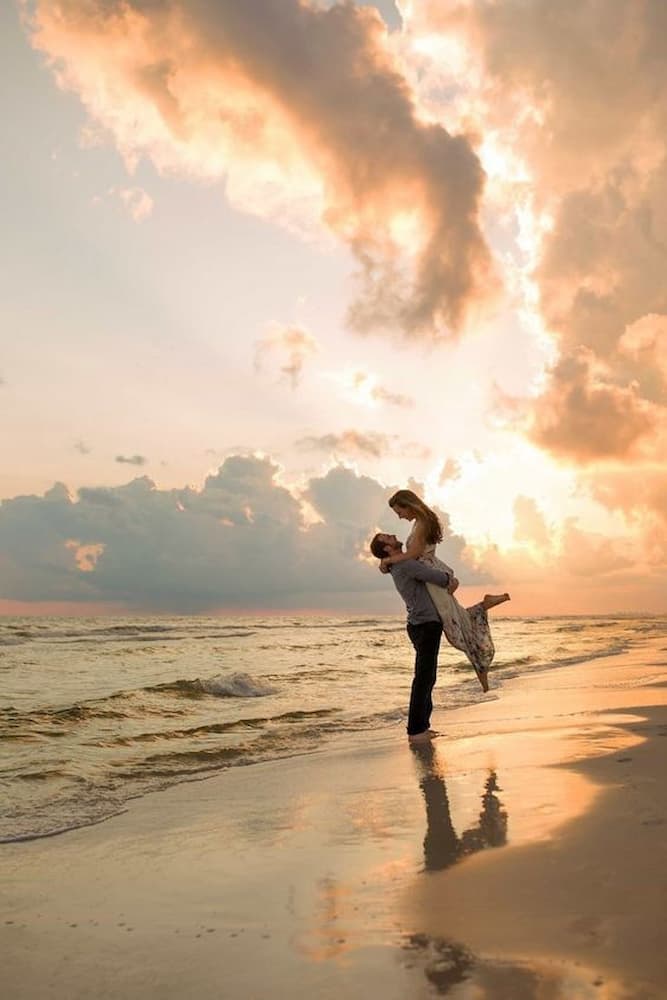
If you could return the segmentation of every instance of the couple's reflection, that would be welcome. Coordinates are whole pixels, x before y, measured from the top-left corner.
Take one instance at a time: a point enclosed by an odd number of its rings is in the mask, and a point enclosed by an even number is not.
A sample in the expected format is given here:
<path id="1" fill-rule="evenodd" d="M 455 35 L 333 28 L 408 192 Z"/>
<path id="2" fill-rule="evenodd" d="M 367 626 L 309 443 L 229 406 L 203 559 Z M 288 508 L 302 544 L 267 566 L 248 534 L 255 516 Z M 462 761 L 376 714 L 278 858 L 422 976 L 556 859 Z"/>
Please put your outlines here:
<path id="1" fill-rule="evenodd" d="M 427 871 L 438 871 L 451 866 L 463 858 L 486 848 L 502 846 L 507 842 L 507 815 L 497 795 L 499 790 L 495 771 L 489 770 L 481 798 L 481 808 L 477 823 L 458 836 L 452 824 L 445 780 L 439 768 L 439 764 L 433 743 L 412 745 L 418 769 L 420 785 L 425 801 L 427 826 L 424 841 L 424 862 Z"/>

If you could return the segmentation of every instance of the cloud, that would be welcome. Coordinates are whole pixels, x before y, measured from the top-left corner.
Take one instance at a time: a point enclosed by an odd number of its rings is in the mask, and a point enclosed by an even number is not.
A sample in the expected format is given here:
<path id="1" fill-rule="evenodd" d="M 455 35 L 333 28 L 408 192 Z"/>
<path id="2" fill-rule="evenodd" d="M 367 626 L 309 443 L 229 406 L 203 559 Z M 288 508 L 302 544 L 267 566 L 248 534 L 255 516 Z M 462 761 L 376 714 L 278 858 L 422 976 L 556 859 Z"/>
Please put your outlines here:
<path id="1" fill-rule="evenodd" d="M 636 554 L 626 540 L 615 539 L 591 532 L 583 532 L 571 518 L 566 522 L 563 532 L 561 546 L 561 560 L 570 575 L 601 580 L 606 576 L 621 570 L 635 570 L 637 562 Z"/>
<path id="2" fill-rule="evenodd" d="M 400 28 L 402 21 L 399 9 L 399 3 L 394 0 L 370 0 L 369 4 L 376 8 L 383 18 L 387 25 L 391 29 Z"/>
<path id="3" fill-rule="evenodd" d="M 356 455 L 378 459 L 387 455 L 409 456 L 415 459 L 427 460 L 432 454 L 430 447 L 411 442 L 402 442 L 398 436 L 372 431 L 363 432 L 351 429 L 336 433 L 308 436 L 296 441 L 297 447 L 307 450 L 321 451 L 334 455 Z"/>
<path id="4" fill-rule="evenodd" d="M 561 358 L 531 404 L 538 441 L 561 458 L 583 463 L 642 455 L 652 446 L 656 454 L 667 402 L 664 367 L 656 368 L 650 348 L 629 353 L 626 331 L 650 316 L 659 324 L 667 314 L 667 284 L 664 279 L 667 237 L 667 64 L 660 49 L 667 30 L 667 8 L 663 0 L 558 0 L 504 0 L 500 4 L 479 0 L 442 4 L 434 0 L 415 0 L 404 7 L 409 36 L 426 48 L 458 43 L 470 61 L 455 94 L 486 140 L 495 136 L 503 155 L 520 164 L 524 180 L 513 188 L 525 218 L 531 216 L 531 253 L 536 265 L 528 278 L 536 283 L 543 326 L 555 339 Z M 628 417 L 627 432 L 621 427 L 624 406 Z"/>
<path id="5" fill-rule="evenodd" d="M 376 529 L 395 530 L 399 523 L 386 502 L 395 488 L 339 466 L 309 480 L 299 495 L 281 483 L 279 467 L 269 459 L 238 455 L 228 457 L 215 474 L 208 476 L 201 488 L 159 489 L 146 475 L 119 487 L 81 488 L 74 498 L 63 484 L 57 484 L 43 496 L 16 497 L 0 503 L 1 598 L 23 601 L 115 602 L 128 607 L 162 610 L 201 611 L 225 607 L 313 606 L 332 607 L 348 593 L 350 607 L 364 595 L 378 594 L 388 611 L 401 609 L 389 583 L 364 559 L 369 538 Z M 458 567 L 460 579 L 475 578 L 475 568 L 466 555 L 465 539 L 452 534 L 444 514 L 445 538 L 441 551 L 446 561 Z M 306 502 L 317 516 L 306 521 Z"/>
<path id="6" fill-rule="evenodd" d="M 154 205 L 153 200 L 147 192 L 140 188 L 136 187 L 118 189 L 116 193 L 124 205 L 135 222 L 141 222 L 146 220 L 152 213 Z"/>
<path id="7" fill-rule="evenodd" d="M 630 470 L 621 467 L 592 470 L 582 481 L 581 488 L 586 489 L 595 500 L 610 510 L 623 516 L 633 537 L 637 558 L 647 566 L 647 580 L 651 580 L 651 573 L 662 572 L 667 565 L 667 470 L 664 461 L 638 463 Z M 663 581 L 658 590 L 664 608 L 664 595 L 667 591 L 667 581 Z"/>
<path id="8" fill-rule="evenodd" d="M 112 136 L 131 170 L 141 156 L 148 156 L 160 170 L 225 181 L 228 198 L 237 206 L 303 231 L 321 224 L 350 247 L 358 262 L 359 296 L 349 309 L 349 324 L 361 331 L 380 328 L 428 338 L 459 330 L 472 306 L 487 295 L 492 284 L 490 256 L 477 219 L 485 175 L 468 139 L 419 114 L 409 87 L 388 44 L 386 27 L 376 9 L 343 2 L 324 7 L 308 0 L 175 0 L 167 6 L 132 0 L 37 0 L 29 20 L 31 43 L 45 54 L 61 86 L 78 93 L 93 122 Z"/>
<path id="9" fill-rule="evenodd" d="M 115 458 L 116 463 L 138 466 L 143 466 L 148 462 L 147 458 L 141 455 L 136 454 L 132 456 L 117 455 Z"/>
<path id="10" fill-rule="evenodd" d="M 614 384 L 608 371 L 595 364 L 593 352 L 581 347 L 576 353 L 562 357 L 551 372 L 547 390 L 540 399 L 531 433 L 534 441 L 557 455 L 582 463 L 605 458 L 624 459 L 636 453 L 639 442 L 655 430 L 659 417 L 649 403 L 641 397 L 638 384 L 634 382 L 626 386 Z"/>
<path id="11" fill-rule="evenodd" d="M 107 198 L 119 201 L 135 222 L 143 222 L 151 215 L 154 205 L 153 199 L 142 188 L 136 187 L 120 188 L 111 186 L 106 193 Z M 92 205 L 102 204 L 104 197 L 96 194 L 92 199 Z"/>
<path id="12" fill-rule="evenodd" d="M 118 487 L 81 488 L 74 497 L 63 484 L 57 484 L 43 496 L 19 496 L 0 503 L 1 599 L 20 601 L 56 601 L 184 613 L 243 607 L 380 608 L 401 613 L 400 601 L 367 554 L 367 544 L 375 530 L 396 531 L 402 526 L 386 502 L 396 488 L 339 465 L 308 480 L 298 492 L 283 484 L 281 468 L 269 458 L 232 455 L 198 488 L 160 489 L 146 475 Z M 533 497 L 524 495 L 515 503 L 515 545 L 504 551 L 493 545 L 473 549 L 452 529 L 448 513 L 437 508 L 445 534 L 438 554 L 454 568 L 463 585 L 477 584 L 511 590 L 535 611 L 609 610 L 610 599 L 628 610 L 661 605 L 667 583 L 666 482 L 664 470 L 655 469 L 651 480 L 636 484 L 645 508 L 644 551 L 628 538 L 613 538 L 583 530 L 573 519 L 551 527 Z M 626 495 L 627 481 L 596 477 L 597 487 L 608 491 L 607 503 L 623 503 L 637 517 L 637 498 Z M 424 496 L 423 484 L 411 481 L 407 485 Z"/>
<path id="13" fill-rule="evenodd" d="M 447 482 L 461 478 L 461 466 L 459 462 L 451 458 L 447 458 L 443 465 L 438 479 L 438 483 L 441 487 Z"/>
<path id="14" fill-rule="evenodd" d="M 332 433 L 316 436 L 308 436 L 297 441 L 297 446 L 304 449 L 321 451 L 329 453 L 356 454 L 378 459 L 392 450 L 392 437 L 381 432 L 361 432 L 350 429 L 337 434 Z"/>
<path id="15" fill-rule="evenodd" d="M 73 550 L 75 554 L 75 559 L 78 569 L 82 572 L 94 572 L 98 559 L 103 553 L 105 548 L 105 544 L 90 544 L 84 545 L 78 540 L 74 539 L 70 539 L 65 542 L 65 548 Z"/>
<path id="16" fill-rule="evenodd" d="M 376 376 L 360 371 L 356 371 L 352 377 L 352 384 L 354 389 L 360 389 L 368 394 L 369 398 L 375 401 L 402 408 L 409 408 L 415 406 L 415 401 L 413 397 L 401 393 L 393 392 L 377 382 Z"/>
<path id="17" fill-rule="evenodd" d="M 559 524 L 549 524 L 534 497 L 520 495 L 514 503 L 514 544 L 503 548 L 491 544 L 475 550 L 479 568 L 498 580 L 520 601 L 523 613 L 608 613 L 614 611 L 659 610 L 663 602 L 664 587 L 667 583 L 667 546 L 652 568 L 633 539 L 583 529 L 573 517 Z"/>
<path id="18" fill-rule="evenodd" d="M 667 527 L 667 469 L 664 463 L 644 463 L 638 467 L 634 476 L 630 477 L 623 468 L 596 470 L 585 481 L 595 497 L 608 508 L 623 511 L 627 516 L 640 511 L 654 513 Z"/>
<path id="19" fill-rule="evenodd" d="M 619 362 L 630 363 L 629 374 L 639 382 L 643 396 L 656 403 L 667 404 L 667 315 L 647 314 L 626 328 L 618 344 Z"/>
<path id="20" fill-rule="evenodd" d="M 264 336 L 255 342 L 255 370 L 260 372 L 267 357 L 276 354 L 282 361 L 280 368 L 281 372 L 289 378 L 293 389 L 298 386 L 306 360 L 318 352 L 318 345 L 316 339 L 304 328 L 294 325 L 290 326 L 272 323 Z"/>
<path id="21" fill-rule="evenodd" d="M 377 529 L 399 534 L 397 517 L 388 506 L 388 499 L 398 489 L 396 485 L 384 487 L 370 476 L 357 476 L 344 466 L 336 466 L 324 476 L 311 478 L 304 492 L 304 497 L 320 515 L 324 525 L 314 525 L 313 541 L 317 547 L 321 533 L 326 533 L 326 526 L 337 526 L 332 541 L 335 547 L 355 551 L 358 555 L 367 556 L 367 545 Z M 456 566 L 461 582 L 477 582 L 488 577 L 480 573 L 463 537 L 452 532 L 449 515 L 435 506 L 443 528 L 443 540 L 438 549 L 439 556 L 449 565 Z M 424 496 L 423 484 L 410 479 L 407 486 Z M 371 559 L 371 581 L 377 569 L 375 561 Z"/>
<path id="22" fill-rule="evenodd" d="M 551 540 L 549 531 L 544 517 L 533 498 L 520 495 L 514 501 L 513 510 L 515 523 L 514 538 L 519 542 L 529 542 L 542 549 L 550 548 Z"/>

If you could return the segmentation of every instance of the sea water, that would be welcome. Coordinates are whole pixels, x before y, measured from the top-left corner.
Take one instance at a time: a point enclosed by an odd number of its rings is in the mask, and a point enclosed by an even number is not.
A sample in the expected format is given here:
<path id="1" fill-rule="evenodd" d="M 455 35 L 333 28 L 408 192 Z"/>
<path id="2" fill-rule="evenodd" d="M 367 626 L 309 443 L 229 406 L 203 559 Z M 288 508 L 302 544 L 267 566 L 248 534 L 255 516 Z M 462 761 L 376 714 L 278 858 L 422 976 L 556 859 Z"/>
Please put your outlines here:
<path id="1" fill-rule="evenodd" d="M 123 810 L 130 799 L 183 781 L 199 779 L 231 767 L 316 751 L 343 733 L 404 733 L 413 657 L 401 617 L 259 617 L 0 618 L 0 839 L 6 841 L 50 835 L 100 821 Z M 490 675 L 491 697 L 502 696 L 503 683 L 518 675 L 617 654 L 656 636 L 667 635 L 666 617 L 502 618 L 493 614 L 493 632 L 497 653 Z M 446 726 L 446 710 L 480 700 L 483 696 L 471 667 L 460 653 L 443 643 L 434 704 L 439 727 Z"/>

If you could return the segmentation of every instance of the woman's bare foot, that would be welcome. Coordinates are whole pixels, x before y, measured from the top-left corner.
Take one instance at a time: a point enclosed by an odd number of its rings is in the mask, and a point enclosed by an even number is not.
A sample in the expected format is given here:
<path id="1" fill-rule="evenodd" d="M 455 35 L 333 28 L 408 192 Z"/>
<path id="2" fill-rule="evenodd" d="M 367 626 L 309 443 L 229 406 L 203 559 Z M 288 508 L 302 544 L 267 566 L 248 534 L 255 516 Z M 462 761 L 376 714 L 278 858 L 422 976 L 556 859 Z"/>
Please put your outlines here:
<path id="1" fill-rule="evenodd" d="M 497 595 L 491 595 L 489 594 L 485 595 L 482 604 L 486 611 L 500 604 L 510 600 L 510 595 L 507 593 Z"/>

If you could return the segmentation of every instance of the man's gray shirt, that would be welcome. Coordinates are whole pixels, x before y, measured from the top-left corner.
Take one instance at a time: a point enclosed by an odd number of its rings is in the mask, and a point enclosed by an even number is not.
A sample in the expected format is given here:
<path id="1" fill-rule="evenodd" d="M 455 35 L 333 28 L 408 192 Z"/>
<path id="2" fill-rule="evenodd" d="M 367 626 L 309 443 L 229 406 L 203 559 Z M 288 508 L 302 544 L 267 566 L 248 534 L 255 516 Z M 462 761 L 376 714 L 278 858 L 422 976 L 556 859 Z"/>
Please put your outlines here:
<path id="1" fill-rule="evenodd" d="M 429 582 L 445 588 L 449 585 L 450 578 L 448 573 L 438 570 L 418 560 L 410 559 L 393 564 L 389 568 L 395 587 L 406 604 L 407 612 L 407 620 L 409 624 L 417 625 L 440 620 L 425 584 Z"/>

